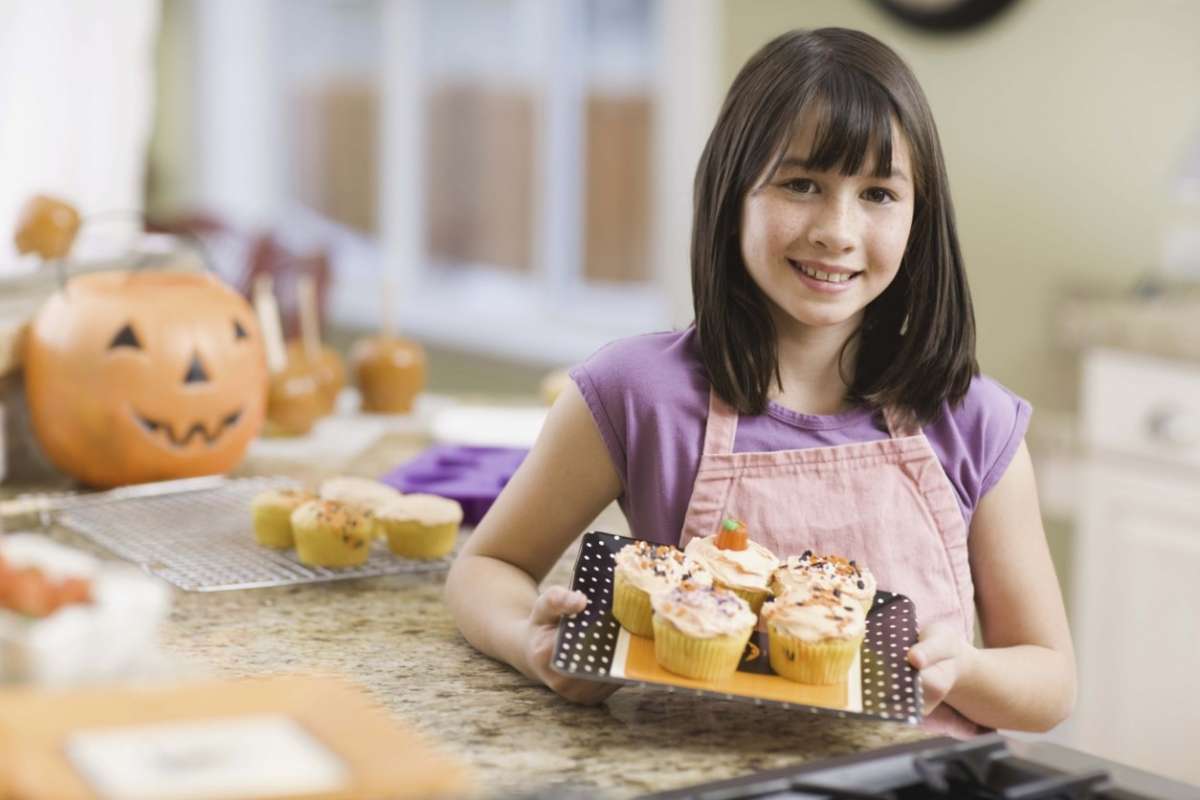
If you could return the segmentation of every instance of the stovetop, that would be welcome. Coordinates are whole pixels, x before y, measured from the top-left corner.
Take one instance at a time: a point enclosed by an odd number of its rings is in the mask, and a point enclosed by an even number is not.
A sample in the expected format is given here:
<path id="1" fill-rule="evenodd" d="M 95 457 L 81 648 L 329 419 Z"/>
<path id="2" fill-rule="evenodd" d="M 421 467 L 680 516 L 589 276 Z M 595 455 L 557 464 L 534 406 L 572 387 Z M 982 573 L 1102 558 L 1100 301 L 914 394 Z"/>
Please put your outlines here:
<path id="1" fill-rule="evenodd" d="M 893 800 L 936 798 L 1007 800 L 1200 800 L 1200 789 L 1054 745 L 1010 740 L 994 734 L 964 741 L 943 737 L 909 743 L 824 761 L 650 795 L 643 800 Z"/>

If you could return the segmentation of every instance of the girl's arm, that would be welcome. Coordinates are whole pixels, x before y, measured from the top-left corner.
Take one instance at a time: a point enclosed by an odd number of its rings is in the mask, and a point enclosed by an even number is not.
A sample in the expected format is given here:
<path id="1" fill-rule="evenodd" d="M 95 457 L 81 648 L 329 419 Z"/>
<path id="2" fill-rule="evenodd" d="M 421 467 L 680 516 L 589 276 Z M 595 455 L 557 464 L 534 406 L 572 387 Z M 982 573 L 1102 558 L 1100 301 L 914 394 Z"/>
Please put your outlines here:
<path id="1" fill-rule="evenodd" d="M 1062 597 L 1042 526 L 1033 469 L 1024 441 L 1002 479 L 983 497 L 972 519 L 968 545 L 984 648 L 973 647 L 956 627 L 935 625 L 921 632 L 921 641 L 909 651 L 909 661 L 921 671 L 927 711 L 943 700 L 975 722 L 993 728 L 1046 731 L 1067 718 L 1074 704 L 1076 687 L 1074 654 Z"/>
<path id="2" fill-rule="evenodd" d="M 573 382 L 564 390 L 549 413 L 536 444 L 468 540 L 448 574 L 445 595 L 452 614 L 466 639 L 482 652 L 505 662 L 576 702 L 599 702 L 614 691 L 615 686 L 565 677 L 551 670 L 550 657 L 559 616 L 580 612 L 587 602 L 582 594 L 554 586 L 539 595 L 538 585 L 573 540 L 621 493 L 621 482 L 584 400 Z"/>

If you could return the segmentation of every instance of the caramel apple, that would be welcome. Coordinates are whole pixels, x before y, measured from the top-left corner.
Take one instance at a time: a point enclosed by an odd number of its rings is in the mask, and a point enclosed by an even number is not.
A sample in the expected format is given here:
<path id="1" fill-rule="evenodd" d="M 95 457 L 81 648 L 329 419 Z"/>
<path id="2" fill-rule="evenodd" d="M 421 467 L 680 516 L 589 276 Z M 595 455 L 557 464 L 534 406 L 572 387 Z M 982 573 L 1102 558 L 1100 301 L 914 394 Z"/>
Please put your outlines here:
<path id="1" fill-rule="evenodd" d="M 312 275 L 305 274 L 298 277 L 297 287 L 302 339 L 290 342 L 287 349 L 288 363 L 306 367 L 314 373 L 322 399 L 323 414 L 331 414 L 336 405 L 337 396 L 345 384 L 345 369 L 342 359 L 336 350 L 321 344 L 317 289 Z"/>
<path id="2" fill-rule="evenodd" d="M 357 340 L 351 350 L 351 360 L 354 377 L 362 396 L 362 409 L 369 412 L 384 413 L 408 413 L 412 410 L 414 401 L 425 385 L 426 357 L 423 348 L 416 342 L 393 336 L 377 335 Z"/>
<path id="3" fill-rule="evenodd" d="M 324 413 L 325 402 L 316 373 L 306 361 L 291 361 L 287 358 L 277 304 L 273 292 L 273 281 L 269 275 L 262 275 L 254 283 L 254 305 L 260 320 L 269 373 L 265 436 L 297 436 L 306 434 Z"/>
<path id="4" fill-rule="evenodd" d="M 326 416 L 334 411 L 338 395 L 345 384 L 346 372 L 342 358 L 332 347 L 321 346 L 314 356 L 303 341 L 290 341 L 286 347 L 287 361 L 298 372 L 306 370 L 312 374 L 316 380 L 321 402 L 321 413 Z"/>
<path id="5" fill-rule="evenodd" d="M 43 195 L 35 195 L 26 202 L 21 211 L 15 235 L 15 246 L 21 254 L 35 253 L 45 260 L 54 260 L 64 258 L 70 250 L 81 223 L 80 215 L 72 206 L 58 199 Z"/>
<path id="6" fill-rule="evenodd" d="M 325 400 L 315 371 L 306 363 L 289 364 L 283 370 L 270 376 L 268 389 L 267 418 L 263 433 L 268 436 L 300 436 L 309 432 L 317 420 L 325 415 Z"/>

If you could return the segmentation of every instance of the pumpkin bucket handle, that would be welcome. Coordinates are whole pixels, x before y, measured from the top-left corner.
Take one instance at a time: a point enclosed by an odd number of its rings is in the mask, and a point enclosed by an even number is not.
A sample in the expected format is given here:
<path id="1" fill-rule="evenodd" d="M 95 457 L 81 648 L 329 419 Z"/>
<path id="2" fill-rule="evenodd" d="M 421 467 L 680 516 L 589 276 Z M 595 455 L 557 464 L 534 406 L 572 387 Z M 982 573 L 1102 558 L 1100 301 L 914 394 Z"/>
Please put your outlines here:
<path id="1" fill-rule="evenodd" d="M 162 234 L 170 237 L 190 248 L 198 257 L 206 271 L 216 274 L 215 262 L 210 249 L 199 235 L 189 230 L 181 229 Z M 130 209 L 115 209 L 100 212 L 84 217 L 81 221 L 80 230 L 90 224 L 115 218 L 139 220 L 144 226 L 150 221 L 143 212 Z M 149 266 L 157 260 L 158 253 L 138 253 L 131 266 L 131 270 L 139 270 Z M 66 258 L 55 259 L 55 265 L 59 283 L 59 288 L 65 291 L 68 278 L 66 271 Z"/>

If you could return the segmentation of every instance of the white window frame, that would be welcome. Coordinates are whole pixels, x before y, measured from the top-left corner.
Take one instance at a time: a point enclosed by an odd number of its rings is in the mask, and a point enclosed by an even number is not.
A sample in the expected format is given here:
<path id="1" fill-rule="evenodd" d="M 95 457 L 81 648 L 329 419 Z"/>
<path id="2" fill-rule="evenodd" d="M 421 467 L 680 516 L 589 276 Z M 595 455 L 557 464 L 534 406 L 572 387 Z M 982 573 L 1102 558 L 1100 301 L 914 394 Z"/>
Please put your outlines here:
<path id="1" fill-rule="evenodd" d="M 425 254 L 422 40 L 421 0 L 382 0 L 381 7 L 380 118 L 379 242 L 350 242 L 340 253 L 355 252 L 359 268 L 334 291 L 333 322 L 356 328 L 376 328 L 382 320 L 379 280 L 391 286 L 391 318 L 402 333 L 442 346 L 534 364 L 576 363 L 613 338 L 683 326 L 692 320 L 689 255 L 693 173 L 717 111 L 722 85 L 721 0 L 659 0 L 659 67 L 653 86 L 650 281 L 639 285 L 587 285 L 582 280 L 582 176 L 569 171 L 582 168 L 583 77 L 560 68 L 543 70 L 544 114 L 539 118 L 534 213 L 534 264 L 531 273 L 517 274 L 485 269 L 434 269 Z M 199 199 L 202 206 L 225 210 L 236 223 L 265 224 L 288 205 L 283 159 L 276 134 L 281 130 L 280 78 L 271 56 L 272 0 L 205 0 L 192 8 L 197 26 L 197 59 L 205 85 L 198 87 L 196 113 L 202 132 L 197 158 Z M 578 0 L 519 0 L 519 13 L 550 41 L 548 53 L 567 52 L 578 44 Z M 236 32 L 238 47 L 226 46 Z"/>

